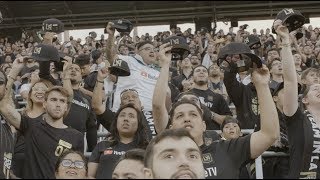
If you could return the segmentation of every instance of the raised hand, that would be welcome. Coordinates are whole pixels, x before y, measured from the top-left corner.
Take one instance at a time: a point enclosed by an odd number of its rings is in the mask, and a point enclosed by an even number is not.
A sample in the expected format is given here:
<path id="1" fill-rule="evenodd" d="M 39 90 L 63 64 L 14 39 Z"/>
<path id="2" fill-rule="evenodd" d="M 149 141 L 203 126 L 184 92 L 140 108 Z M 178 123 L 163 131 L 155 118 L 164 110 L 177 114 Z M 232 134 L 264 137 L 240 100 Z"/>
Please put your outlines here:
<path id="1" fill-rule="evenodd" d="M 263 64 L 261 68 L 254 68 L 254 70 L 253 70 L 251 79 L 255 86 L 264 85 L 268 85 L 270 80 L 270 74 L 269 70 L 266 65 Z"/>
<path id="2" fill-rule="evenodd" d="M 115 31 L 115 28 L 113 27 L 114 23 L 112 22 L 108 22 L 106 29 L 107 33 L 110 35 L 114 35 Z"/>
<path id="3" fill-rule="evenodd" d="M 275 21 L 273 25 L 275 30 L 277 34 L 278 35 L 279 35 L 281 39 L 284 39 L 289 40 L 289 31 L 287 27 L 283 25 L 281 19 L 280 21 L 279 19 Z"/>
<path id="4" fill-rule="evenodd" d="M 108 69 L 105 67 L 104 67 L 99 70 L 98 71 L 97 77 L 97 81 L 104 81 L 104 79 L 108 77 L 109 73 Z"/>
<path id="5" fill-rule="evenodd" d="M 65 56 L 63 61 L 64 63 L 63 67 L 63 71 L 62 75 L 63 79 L 70 79 L 71 77 L 71 72 L 72 58 L 68 56 Z"/>
<path id="6" fill-rule="evenodd" d="M 171 63 L 171 59 L 172 55 L 171 51 L 172 47 L 169 42 L 164 44 L 163 43 L 160 47 L 160 50 L 158 54 L 159 61 L 159 65 L 162 67 L 163 65 L 167 64 L 167 65 Z"/>

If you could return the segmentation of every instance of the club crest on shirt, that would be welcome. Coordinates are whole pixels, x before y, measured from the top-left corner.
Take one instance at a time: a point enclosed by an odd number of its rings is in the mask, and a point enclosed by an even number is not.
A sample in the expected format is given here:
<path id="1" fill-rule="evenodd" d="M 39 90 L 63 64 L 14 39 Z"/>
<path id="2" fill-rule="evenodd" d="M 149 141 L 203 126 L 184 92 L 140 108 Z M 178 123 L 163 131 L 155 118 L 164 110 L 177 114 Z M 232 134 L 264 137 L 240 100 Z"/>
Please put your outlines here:
<path id="1" fill-rule="evenodd" d="M 213 96 L 208 96 L 208 101 L 213 101 Z"/>
<path id="2" fill-rule="evenodd" d="M 210 138 L 204 138 L 205 144 L 206 146 L 210 146 L 208 145 L 212 144 L 212 139 Z"/>
<path id="3" fill-rule="evenodd" d="M 203 163 L 210 163 L 214 160 L 213 159 L 210 153 L 205 153 L 207 154 L 203 154 L 202 159 L 203 157 Z"/>

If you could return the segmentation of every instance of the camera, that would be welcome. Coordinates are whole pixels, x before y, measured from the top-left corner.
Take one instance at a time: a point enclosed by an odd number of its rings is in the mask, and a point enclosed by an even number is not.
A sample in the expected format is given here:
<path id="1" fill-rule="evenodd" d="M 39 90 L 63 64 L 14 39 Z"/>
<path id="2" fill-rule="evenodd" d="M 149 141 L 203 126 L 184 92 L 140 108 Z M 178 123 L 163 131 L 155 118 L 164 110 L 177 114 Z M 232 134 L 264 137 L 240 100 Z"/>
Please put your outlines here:
<path id="1" fill-rule="evenodd" d="M 248 24 L 245 24 L 239 27 L 241 30 L 245 30 L 248 26 Z"/>

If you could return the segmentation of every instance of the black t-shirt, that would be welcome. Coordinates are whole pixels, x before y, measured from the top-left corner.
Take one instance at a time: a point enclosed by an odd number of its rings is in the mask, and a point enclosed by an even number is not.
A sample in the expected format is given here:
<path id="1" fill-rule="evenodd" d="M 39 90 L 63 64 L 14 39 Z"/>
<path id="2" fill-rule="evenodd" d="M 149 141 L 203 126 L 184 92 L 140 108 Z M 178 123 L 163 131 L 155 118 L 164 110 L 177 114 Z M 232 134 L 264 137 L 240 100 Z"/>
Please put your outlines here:
<path id="1" fill-rule="evenodd" d="M 0 174 L 0 179 L 9 179 L 9 175 L 11 167 L 13 154 L 14 140 L 13 135 L 11 131 L 10 127 L 6 122 L 4 119 L 3 121 L 1 115 L 0 117 L 1 122 L 0 131 L 0 139 L 1 137 L 0 146 L 0 169 L 1 167 Z"/>
<path id="2" fill-rule="evenodd" d="M 304 114 L 302 110 L 299 107 L 296 112 L 293 116 L 289 117 L 285 117 L 287 121 L 288 133 L 289 144 L 290 150 L 290 168 L 288 178 L 315 178 L 319 178 L 319 167 L 318 169 L 319 164 L 320 144 L 320 128 L 316 124 L 312 116 L 308 113 Z"/>
<path id="3" fill-rule="evenodd" d="M 105 140 L 98 143 L 94 150 L 93 150 L 92 154 L 89 159 L 89 162 L 98 163 L 99 163 L 98 168 L 96 174 L 96 178 L 99 179 L 110 179 L 112 178 L 112 174 L 115 164 L 123 154 L 129 150 L 137 147 L 134 142 L 132 142 L 128 144 L 124 144 L 120 142 L 116 145 L 111 147 L 111 143 L 109 141 Z"/>
<path id="4" fill-rule="evenodd" d="M 250 145 L 250 141 L 251 135 L 247 135 L 247 136 L 229 140 L 220 140 L 214 141 L 210 144 L 205 144 L 200 147 L 201 148 L 206 179 L 239 179 L 239 170 L 242 165 L 248 163 L 251 159 Z"/>
<path id="5" fill-rule="evenodd" d="M 64 124 L 73 128 L 79 131 L 84 134 L 86 132 L 87 132 L 86 137 L 87 137 L 88 145 L 88 151 L 92 151 L 97 143 L 97 133 L 96 116 L 92 109 L 91 102 L 91 98 L 83 93 L 79 90 L 73 90 L 74 97 L 73 98 L 70 110 L 68 114 L 64 119 Z"/>
<path id="6" fill-rule="evenodd" d="M 192 88 L 190 91 L 196 94 L 199 98 L 202 104 L 203 104 L 209 108 L 210 110 L 211 111 L 216 113 L 220 115 L 231 115 L 232 117 L 232 112 L 231 112 L 227 103 L 223 96 L 210 90 L 211 89 L 203 90 Z M 217 123 L 212 120 L 210 121 L 206 121 L 206 123 L 209 128 L 206 129 L 217 129 L 217 125 L 219 128 L 219 124 L 218 126 Z"/>
<path id="7" fill-rule="evenodd" d="M 14 153 L 12 161 L 12 166 L 11 168 L 15 176 L 20 177 L 24 176 L 23 175 L 23 168 L 25 157 L 25 140 L 23 135 L 19 130 L 16 135 L 16 140 L 14 148 Z M 35 118 L 29 118 L 29 120 L 34 121 L 43 121 L 42 115 L 39 116 Z"/>
<path id="8" fill-rule="evenodd" d="M 190 79 L 192 76 L 192 72 L 187 78 L 182 72 L 182 74 L 177 76 L 173 78 L 172 77 L 171 83 L 176 86 L 179 90 L 181 93 L 183 90 L 182 81 L 188 79 Z"/>
<path id="9" fill-rule="evenodd" d="M 142 111 L 143 113 L 143 118 L 142 122 L 145 128 L 147 134 L 147 140 L 150 140 L 157 135 L 154 124 L 153 115 L 151 111 Z M 111 127 L 111 123 L 115 120 L 116 117 L 115 116 L 116 113 L 111 111 L 109 108 L 105 108 L 107 109 L 101 115 L 97 115 L 97 119 L 99 123 L 103 125 L 103 127 L 109 131 L 110 131 Z"/>
<path id="10" fill-rule="evenodd" d="M 46 179 L 51 178 L 55 178 L 55 165 L 59 156 L 65 151 L 71 149 L 77 151 L 83 152 L 84 148 L 84 144 L 83 137 L 82 133 L 70 127 L 62 129 L 55 128 L 51 126 L 43 120 L 41 121 L 34 121 L 25 116 L 22 116 L 21 119 L 20 129 L 23 134 L 25 138 L 25 160 L 23 178 Z"/>

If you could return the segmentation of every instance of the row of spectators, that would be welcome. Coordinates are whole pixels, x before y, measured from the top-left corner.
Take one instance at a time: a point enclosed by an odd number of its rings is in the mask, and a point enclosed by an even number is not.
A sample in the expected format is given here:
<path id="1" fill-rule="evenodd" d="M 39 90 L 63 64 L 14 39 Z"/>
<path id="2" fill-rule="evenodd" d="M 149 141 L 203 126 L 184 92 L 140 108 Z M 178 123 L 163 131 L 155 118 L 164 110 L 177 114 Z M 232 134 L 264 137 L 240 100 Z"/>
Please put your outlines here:
<path id="1" fill-rule="evenodd" d="M 289 33 L 282 29 L 277 29 L 278 34 L 276 38 L 270 33 L 270 29 L 257 33 L 255 28 L 252 33 L 246 31 L 244 26 L 234 33 L 232 26 L 227 33 L 220 30 L 216 32 L 197 31 L 193 35 L 190 29 L 182 33 L 178 27 L 160 33 L 153 37 L 148 34 L 138 37 L 123 36 L 114 37 L 115 31 L 109 22 L 107 28 L 107 39 L 88 36 L 82 45 L 80 39 L 61 42 L 50 33 L 44 34 L 42 42 L 35 42 L 36 37 L 24 35 L 18 42 L 11 42 L 6 38 L 0 38 L 1 68 L 5 74 L 1 86 L 3 95 L 0 107 L 1 113 L 17 135 L 15 140 L 10 141 L 14 146 L 14 152 L 4 157 L 12 160 L 11 168 L 5 165 L 5 173 L 10 170 L 11 177 L 30 178 L 64 178 L 59 172 L 59 168 L 85 169 L 86 160 L 80 155 L 80 164 L 74 159 L 63 161 L 63 152 L 70 149 L 82 152 L 84 148 L 83 137 L 86 137 L 88 151 L 92 153 L 84 176 L 95 178 L 109 178 L 117 176 L 115 165 L 119 165 L 118 159 L 127 151 L 138 148 L 149 150 L 161 142 L 161 138 L 172 140 L 169 135 L 178 136 L 179 132 L 166 131 L 168 127 L 175 129 L 182 128 L 188 129 L 187 136 L 191 139 L 203 156 L 201 165 L 205 172 L 190 176 L 194 178 L 255 178 L 254 160 L 266 150 L 289 153 L 290 157 L 265 157 L 263 166 L 265 178 L 275 178 L 298 177 L 297 173 L 307 171 L 305 167 L 292 170 L 295 164 L 289 160 L 297 155 L 291 152 L 292 136 L 282 115 L 289 117 L 293 115 L 284 110 L 287 104 L 279 100 L 281 90 L 288 87 L 282 83 L 288 79 L 288 74 L 292 64 L 288 63 L 291 59 L 294 63 L 295 79 L 302 87 L 301 94 L 319 90 L 320 74 L 320 40 L 319 29 L 311 26 Z M 218 65 L 219 54 L 222 48 L 235 42 L 244 43 L 249 34 L 259 37 L 262 47 L 251 51 L 261 58 L 264 65 L 261 70 L 253 69 L 241 72 L 233 72 Z M 175 35 L 185 37 L 191 52 L 189 56 L 180 61 L 171 61 L 170 47 L 162 44 L 162 40 Z M 62 69 L 57 63 L 36 61 L 31 54 L 40 46 L 42 51 L 50 50 L 44 44 L 54 47 L 64 54 L 60 59 L 66 61 Z M 134 173 L 143 172 L 142 166 L 152 169 L 154 178 L 170 178 L 164 175 L 170 170 L 157 172 L 160 168 L 152 168 L 148 160 L 141 166 L 126 167 L 121 172 L 138 168 Z M 130 71 L 130 76 L 115 76 L 107 68 L 116 64 L 123 66 L 127 65 Z M 311 114 L 317 119 L 319 96 L 317 92 L 313 103 L 304 95 L 305 108 L 312 107 Z M 27 104 L 23 111 L 18 113 L 18 104 L 12 104 L 10 95 L 12 90 L 15 95 L 20 95 Z M 100 123 L 109 133 L 103 141 L 98 142 L 97 133 Z M 239 54 L 226 56 L 226 61 L 239 61 L 243 57 Z M 241 129 L 255 129 L 254 133 L 242 136 Z M 235 104 L 236 111 L 232 112 L 228 106 Z M 172 159 L 174 155 L 168 153 L 165 159 Z M 296 35 L 299 30 L 303 37 L 297 39 Z M 209 130 L 222 130 L 221 134 Z M 199 159 L 197 153 L 190 158 Z M 176 142 L 177 147 L 185 142 Z M 49 74 L 50 78 L 44 78 L 44 74 Z M 168 135 L 156 136 L 162 132 Z M 4 89 L 5 84 L 12 88 Z M 315 156 L 314 152 L 306 155 Z"/>

